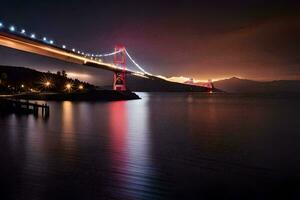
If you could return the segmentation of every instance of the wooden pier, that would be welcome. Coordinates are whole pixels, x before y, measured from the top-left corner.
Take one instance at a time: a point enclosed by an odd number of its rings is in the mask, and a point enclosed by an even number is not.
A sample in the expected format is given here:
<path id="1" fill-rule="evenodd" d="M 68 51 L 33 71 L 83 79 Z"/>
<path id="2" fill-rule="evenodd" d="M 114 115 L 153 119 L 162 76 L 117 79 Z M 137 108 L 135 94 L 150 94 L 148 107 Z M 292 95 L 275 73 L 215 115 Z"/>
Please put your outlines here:
<path id="1" fill-rule="evenodd" d="M 42 118 L 43 117 L 48 118 L 50 114 L 50 112 L 49 105 L 45 104 L 32 103 L 28 101 L 21 100 L 15 99 L 10 99 L 4 98 L 6 99 L 0 99 L 0 112 L 12 113 L 25 114 L 32 114 L 36 116 L 40 115 L 39 114 L 39 110 L 41 109 Z"/>

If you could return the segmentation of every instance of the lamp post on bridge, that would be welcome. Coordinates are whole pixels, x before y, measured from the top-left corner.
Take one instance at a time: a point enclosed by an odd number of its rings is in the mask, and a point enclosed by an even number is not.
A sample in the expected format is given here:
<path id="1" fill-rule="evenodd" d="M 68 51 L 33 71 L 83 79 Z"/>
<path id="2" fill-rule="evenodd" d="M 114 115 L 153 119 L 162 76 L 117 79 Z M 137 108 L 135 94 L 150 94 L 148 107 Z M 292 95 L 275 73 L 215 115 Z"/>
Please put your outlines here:
<path id="1" fill-rule="evenodd" d="M 119 52 L 114 55 L 114 64 L 122 68 L 122 70 L 118 72 L 115 72 L 114 76 L 114 80 L 113 89 L 115 90 L 122 91 L 126 91 L 126 83 L 125 79 L 126 73 L 125 75 L 126 65 L 126 51 L 124 46 L 122 45 L 116 45 L 115 48 L 115 52 Z"/>

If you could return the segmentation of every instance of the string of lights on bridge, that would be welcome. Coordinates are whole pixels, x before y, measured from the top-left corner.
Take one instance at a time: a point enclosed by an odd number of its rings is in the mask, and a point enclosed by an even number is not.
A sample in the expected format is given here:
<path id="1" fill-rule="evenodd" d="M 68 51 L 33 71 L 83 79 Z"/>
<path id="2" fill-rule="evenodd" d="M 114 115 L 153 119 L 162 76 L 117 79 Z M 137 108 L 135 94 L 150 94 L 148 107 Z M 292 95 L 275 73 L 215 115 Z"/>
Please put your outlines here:
<path id="1" fill-rule="evenodd" d="M 54 40 L 48 38 L 44 36 L 45 37 L 39 37 L 34 33 L 29 33 L 24 29 L 22 29 L 18 30 L 15 25 L 10 25 L 6 27 L 1 21 L 0 23 L 0 29 L 8 30 L 8 31 L 18 35 L 42 42 L 47 43 L 45 44 L 51 45 L 58 48 L 61 48 L 67 51 L 77 54 L 81 56 L 84 56 L 96 61 L 102 62 L 101 58 L 112 56 L 121 52 L 124 51 L 132 63 L 140 70 L 145 74 L 151 75 L 150 74 L 150 73 L 143 69 L 132 57 L 128 52 L 126 49 L 113 52 L 109 53 L 100 54 L 94 53 L 87 53 L 83 51 L 78 50 L 75 48 L 69 48 L 64 44 L 60 46 L 56 45 L 54 41 Z"/>

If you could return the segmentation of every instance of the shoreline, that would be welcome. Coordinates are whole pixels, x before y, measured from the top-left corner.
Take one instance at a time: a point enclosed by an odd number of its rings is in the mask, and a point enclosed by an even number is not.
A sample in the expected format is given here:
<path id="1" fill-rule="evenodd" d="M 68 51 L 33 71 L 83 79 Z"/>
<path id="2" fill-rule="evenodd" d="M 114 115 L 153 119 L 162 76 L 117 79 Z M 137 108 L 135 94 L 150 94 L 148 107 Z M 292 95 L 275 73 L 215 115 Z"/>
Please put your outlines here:
<path id="1" fill-rule="evenodd" d="M 90 91 L 79 92 L 65 93 L 30 93 L 18 94 L 10 95 L 9 98 L 19 99 L 30 100 L 34 100 L 53 101 L 115 101 L 130 100 L 134 100 L 141 99 L 138 95 L 130 91 L 125 91 L 103 90 L 92 90 Z M 6 97 L 2 97 L 4 98 L 8 98 L 8 96 Z"/>

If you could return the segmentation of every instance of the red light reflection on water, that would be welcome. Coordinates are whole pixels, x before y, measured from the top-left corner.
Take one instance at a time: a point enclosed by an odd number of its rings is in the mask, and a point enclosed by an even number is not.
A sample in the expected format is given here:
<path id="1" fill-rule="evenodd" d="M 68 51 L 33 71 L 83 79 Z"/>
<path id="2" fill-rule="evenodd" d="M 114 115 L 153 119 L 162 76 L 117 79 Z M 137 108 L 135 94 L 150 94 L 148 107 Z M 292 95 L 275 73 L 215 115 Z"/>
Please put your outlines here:
<path id="1" fill-rule="evenodd" d="M 128 121 L 127 120 L 127 113 L 125 107 L 125 102 L 119 101 L 121 102 L 115 102 L 111 103 L 109 108 L 110 112 L 109 118 L 109 122 L 111 134 L 111 139 L 114 155 L 114 156 L 121 157 L 121 158 L 125 156 L 124 150 L 128 127 L 127 126 Z M 115 160 L 119 160 L 117 159 L 112 159 Z"/>
<path id="2" fill-rule="evenodd" d="M 151 177 L 154 176 L 154 171 L 153 166 L 150 160 L 149 141 L 147 132 L 148 128 L 147 119 L 148 114 L 147 107 L 144 102 L 129 102 L 122 101 L 111 103 L 109 109 L 109 123 L 110 127 L 112 155 L 111 155 L 114 183 L 116 187 L 122 188 L 122 195 L 126 200 L 126 197 L 130 199 L 141 199 L 141 197 L 147 193 L 151 193 Z M 120 193 L 120 190 L 116 191 Z"/>

